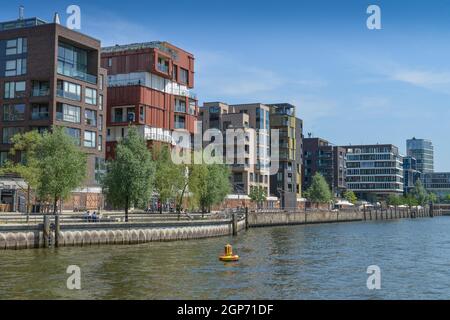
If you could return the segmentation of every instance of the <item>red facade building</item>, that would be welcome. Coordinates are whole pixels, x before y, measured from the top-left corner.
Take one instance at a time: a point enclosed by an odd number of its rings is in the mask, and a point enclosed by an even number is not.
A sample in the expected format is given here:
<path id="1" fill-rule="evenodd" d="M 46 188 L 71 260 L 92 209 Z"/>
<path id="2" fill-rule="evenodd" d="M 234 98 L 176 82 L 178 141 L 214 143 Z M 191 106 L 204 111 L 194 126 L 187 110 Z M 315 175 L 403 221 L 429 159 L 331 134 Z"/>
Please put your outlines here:
<path id="1" fill-rule="evenodd" d="M 171 135 L 174 130 L 185 130 L 192 134 L 194 133 L 194 126 L 198 115 L 197 98 L 191 91 L 194 87 L 194 56 L 189 53 L 166 42 L 151 42 L 102 48 L 101 64 L 108 72 L 109 84 L 107 106 L 107 132 L 106 159 L 114 158 L 114 148 L 118 140 L 126 135 L 129 125 L 136 125 L 147 141 L 150 147 L 156 144 L 173 144 Z"/>

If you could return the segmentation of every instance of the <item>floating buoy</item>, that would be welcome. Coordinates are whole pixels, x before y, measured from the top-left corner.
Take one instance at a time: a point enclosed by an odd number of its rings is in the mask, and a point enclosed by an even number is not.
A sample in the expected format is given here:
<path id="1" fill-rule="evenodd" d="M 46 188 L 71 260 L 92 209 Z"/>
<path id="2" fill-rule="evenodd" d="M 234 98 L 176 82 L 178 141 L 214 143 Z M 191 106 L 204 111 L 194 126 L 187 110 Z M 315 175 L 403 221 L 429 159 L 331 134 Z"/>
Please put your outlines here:
<path id="1" fill-rule="evenodd" d="M 232 247 L 229 243 L 225 246 L 225 250 L 224 255 L 220 256 L 219 259 L 220 261 L 229 262 L 239 261 L 239 256 L 233 254 Z"/>

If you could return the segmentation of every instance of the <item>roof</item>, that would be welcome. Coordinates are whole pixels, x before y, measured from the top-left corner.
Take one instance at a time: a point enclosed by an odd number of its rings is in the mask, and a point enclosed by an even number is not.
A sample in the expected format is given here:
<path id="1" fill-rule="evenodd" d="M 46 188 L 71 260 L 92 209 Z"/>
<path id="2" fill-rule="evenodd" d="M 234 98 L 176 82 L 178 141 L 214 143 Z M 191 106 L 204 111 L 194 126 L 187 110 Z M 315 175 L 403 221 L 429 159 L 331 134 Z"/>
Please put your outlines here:
<path id="1" fill-rule="evenodd" d="M 0 22 L 0 31 L 4 31 L 22 28 L 33 27 L 41 25 L 47 24 L 47 22 L 43 20 L 36 17 L 32 17 L 34 18 L 22 19 L 14 20 L 12 21 Z"/>
<path id="2" fill-rule="evenodd" d="M 175 50 L 169 47 L 167 42 L 159 41 L 153 41 L 151 42 L 135 43 L 123 45 L 118 45 L 106 47 L 102 48 L 102 54 L 109 53 L 115 53 L 129 51 L 148 49 L 157 49 L 170 55 L 171 55 L 174 60 L 178 60 L 178 52 Z"/>

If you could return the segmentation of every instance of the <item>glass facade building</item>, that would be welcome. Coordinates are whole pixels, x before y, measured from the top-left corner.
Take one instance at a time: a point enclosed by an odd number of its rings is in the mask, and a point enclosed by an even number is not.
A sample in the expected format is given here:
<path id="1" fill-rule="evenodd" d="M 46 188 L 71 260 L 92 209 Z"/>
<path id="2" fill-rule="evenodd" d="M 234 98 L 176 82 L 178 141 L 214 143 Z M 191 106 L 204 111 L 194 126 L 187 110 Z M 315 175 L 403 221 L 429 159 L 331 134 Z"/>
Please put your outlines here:
<path id="1" fill-rule="evenodd" d="M 434 148 L 430 140 L 413 138 L 408 140 L 407 141 L 407 155 L 415 158 L 417 162 L 417 170 L 421 173 L 430 173 L 434 172 Z"/>

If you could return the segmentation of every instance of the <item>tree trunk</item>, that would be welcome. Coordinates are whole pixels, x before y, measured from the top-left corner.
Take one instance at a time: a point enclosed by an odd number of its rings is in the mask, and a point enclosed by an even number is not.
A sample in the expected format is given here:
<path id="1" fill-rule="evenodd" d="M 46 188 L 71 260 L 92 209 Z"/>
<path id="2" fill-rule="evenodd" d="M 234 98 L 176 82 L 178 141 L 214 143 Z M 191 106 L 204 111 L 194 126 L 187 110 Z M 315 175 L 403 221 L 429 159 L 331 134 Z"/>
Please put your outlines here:
<path id="1" fill-rule="evenodd" d="M 128 218 L 129 201 L 129 198 L 127 195 L 126 199 L 125 210 L 125 222 L 128 222 L 129 219 Z"/>
<path id="2" fill-rule="evenodd" d="M 26 223 L 29 223 L 30 213 L 30 204 L 31 192 L 31 188 L 28 184 L 27 193 L 27 198 L 26 215 Z"/>
<path id="3" fill-rule="evenodd" d="M 57 213 L 57 208 L 58 196 L 55 195 L 54 200 L 54 202 L 53 215 L 55 215 L 56 217 Z"/>

